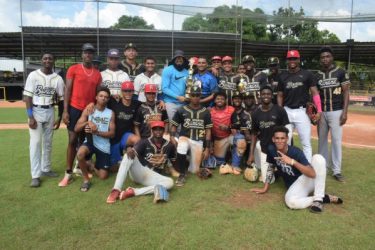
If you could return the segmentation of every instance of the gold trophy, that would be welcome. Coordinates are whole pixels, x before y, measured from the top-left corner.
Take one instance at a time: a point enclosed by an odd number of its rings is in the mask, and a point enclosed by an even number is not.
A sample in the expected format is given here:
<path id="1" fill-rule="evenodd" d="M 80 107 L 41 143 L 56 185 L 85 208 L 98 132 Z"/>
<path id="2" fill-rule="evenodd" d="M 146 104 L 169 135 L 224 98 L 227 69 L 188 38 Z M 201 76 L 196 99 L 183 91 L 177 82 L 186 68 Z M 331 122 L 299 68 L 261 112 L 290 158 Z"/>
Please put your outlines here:
<path id="1" fill-rule="evenodd" d="M 240 81 L 238 85 L 238 90 L 240 93 L 244 93 L 245 91 L 246 80 L 245 79 L 243 76 L 245 75 L 241 74 L 240 75 Z"/>
<path id="2" fill-rule="evenodd" d="M 188 71 L 189 75 L 186 81 L 186 85 L 185 98 L 190 99 L 191 88 L 193 87 L 194 82 L 193 78 L 194 68 L 193 70 L 194 62 L 194 58 L 190 58 L 189 61 L 189 69 Z"/>

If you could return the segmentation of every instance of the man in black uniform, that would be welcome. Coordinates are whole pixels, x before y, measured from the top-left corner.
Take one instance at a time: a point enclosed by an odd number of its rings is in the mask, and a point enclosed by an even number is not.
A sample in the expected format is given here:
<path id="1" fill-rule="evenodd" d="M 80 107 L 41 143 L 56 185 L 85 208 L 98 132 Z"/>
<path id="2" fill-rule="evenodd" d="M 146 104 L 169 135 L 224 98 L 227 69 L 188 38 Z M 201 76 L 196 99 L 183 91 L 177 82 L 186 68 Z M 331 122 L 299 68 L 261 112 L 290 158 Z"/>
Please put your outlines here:
<path id="1" fill-rule="evenodd" d="M 200 87 L 194 86 L 192 89 L 190 96 L 190 103 L 180 108 L 176 113 L 171 123 L 172 124 L 171 131 L 171 142 L 175 145 L 177 145 L 177 154 L 178 170 L 180 174 L 176 182 L 176 186 L 183 186 L 185 182 L 185 178 L 187 170 L 195 174 L 199 170 L 202 160 L 207 160 L 210 154 L 211 142 L 211 129 L 213 126 L 211 119 L 210 111 L 206 107 L 202 107 L 200 103 L 201 91 Z M 181 125 L 181 130 L 179 134 L 178 145 L 175 136 L 178 125 Z M 190 167 L 188 164 L 186 158 L 187 151 L 190 151 Z"/>
<path id="2" fill-rule="evenodd" d="M 306 104 L 310 99 L 309 90 L 311 93 L 313 101 L 317 108 L 318 113 L 316 116 L 316 121 L 319 121 L 322 110 L 320 98 L 318 90 L 316 86 L 318 82 L 311 72 L 300 68 L 300 53 L 296 50 L 291 50 L 287 52 L 287 57 L 288 71 L 281 73 L 279 77 L 278 92 L 278 105 L 284 107 L 288 115 L 290 125 L 288 128 L 290 133 L 288 137 L 290 146 L 293 129 L 296 128 L 307 160 L 310 162 L 312 157 L 311 136 L 311 123 L 309 118 L 306 113 Z"/>
<path id="3" fill-rule="evenodd" d="M 328 134 L 331 130 L 331 136 L 332 156 L 331 154 L 333 176 L 339 181 L 344 181 L 344 178 L 341 173 L 342 149 L 342 126 L 346 123 L 349 100 L 349 92 L 350 82 L 348 74 L 342 69 L 334 65 L 333 52 L 330 47 L 323 47 L 320 52 L 321 70 L 315 75 L 318 79 L 318 88 L 320 93 L 320 97 L 322 101 L 322 115 L 318 125 L 319 145 L 319 154 L 323 155 L 327 163 L 329 163 L 328 148 Z"/>
<path id="4" fill-rule="evenodd" d="M 273 97 L 272 102 L 275 104 L 277 104 L 277 94 L 278 78 L 280 73 L 280 62 L 278 57 L 270 57 L 269 59 L 268 57 L 267 63 L 268 69 L 267 69 L 263 71 L 268 77 L 268 82 L 271 86 L 273 91 Z"/>
<path id="5" fill-rule="evenodd" d="M 146 102 L 140 105 L 138 110 L 134 121 L 135 129 L 135 134 L 143 139 L 151 136 L 150 122 L 155 121 L 162 121 L 166 123 L 167 127 L 169 122 L 168 117 L 166 110 L 161 110 L 155 98 L 157 91 L 158 93 L 158 88 L 156 84 L 145 84 L 145 90 Z M 165 128 L 165 133 L 169 132 Z"/>
<path id="6" fill-rule="evenodd" d="M 233 61 L 231 57 L 229 56 L 224 56 L 222 59 L 222 66 L 223 72 L 219 75 L 218 80 L 218 84 L 219 92 L 223 92 L 226 93 L 227 99 L 227 101 L 226 99 L 228 105 L 232 105 L 232 95 L 234 91 L 236 91 L 237 87 L 236 84 L 231 81 L 234 76 L 236 75 L 233 71 Z"/>
<path id="7" fill-rule="evenodd" d="M 239 119 L 240 123 L 240 132 L 244 135 L 247 142 L 248 143 L 252 142 L 251 141 L 251 136 L 250 132 L 251 128 L 251 113 L 246 110 L 246 109 L 242 107 L 242 96 L 240 92 L 239 91 L 235 91 L 232 96 L 233 106 L 234 107 Z"/>
<path id="8" fill-rule="evenodd" d="M 168 160 L 169 160 L 174 164 L 176 160 L 176 149 L 174 145 L 163 138 L 165 126 L 164 122 L 160 121 L 154 121 L 150 123 L 152 131 L 152 137 L 143 139 L 136 144 L 132 150 L 129 150 L 122 160 L 119 171 L 116 178 L 115 184 L 110 194 L 107 199 L 107 204 L 115 203 L 117 199 L 124 200 L 130 197 L 149 194 L 154 194 L 154 203 L 161 201 L 168 201 L 168 192 L 167 190 L 173 187 L 173 180 L 169 177 L 162 175 Z M 141 184 L 146 187 L 138 188 L 129 187 L 125 190 L 121 191 L 129 171 L 130 171 L 130 176 L 134 182 Z"/>
<path id="9" fill-rule="evenodd" d="M 255 110 L 252 114 L 252 143 L 249 156 L 248 165 L 249 165 L 255 161 L 257 166 L 261 171 L 261 176 L 260 181 L 264 182 L 266 174 L 268 167 L 266 160 L 267 156 L 267 149 L 268 145 L 272 144 L 272 132 L 275 126 L 285 126 L 289 123 L 288 116 L 284 108 L 281 107 L 272 103 L 272 88 L 267 85 L 261 88 L 261 104 L 259 108 Z"/>
<path id="10" fill-rule="evenodd" d="M 125 72 L 129 75 L 131 81 L 133 82 L 136 76 L 144 72 L 145 72 L 145 68 L 143 64 L 141 64 L 137 63 L 136 58 L 138 54 L 137 46 L 133 43 L 127 43 L 125 47 L 124 53 L 125 59 L 120 63 L 119 68 Z"/>

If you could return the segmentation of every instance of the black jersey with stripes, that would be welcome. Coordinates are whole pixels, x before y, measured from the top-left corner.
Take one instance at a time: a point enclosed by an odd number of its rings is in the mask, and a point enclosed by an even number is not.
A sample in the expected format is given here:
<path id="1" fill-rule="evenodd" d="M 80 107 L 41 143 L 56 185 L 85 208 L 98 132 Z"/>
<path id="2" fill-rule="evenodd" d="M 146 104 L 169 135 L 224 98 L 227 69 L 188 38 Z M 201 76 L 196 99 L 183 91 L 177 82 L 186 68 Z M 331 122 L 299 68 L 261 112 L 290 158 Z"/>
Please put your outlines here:
<path id="1" fill-rule="evenodd" d="M 220 74 L 218 78 L 218 84 L 219 92 L 223 92 L 226 93 L 227 97 L 227 104 L 230 105 L 232 104 L 232 98 L 233 92 L 237 90 L 237 86 L 236 83 L 232 82 L 232 77 L 236 75 L 234 73 L 226 74 L 222 73 L 224 74 Z"/>
<path id="2" fill-rule="evenodd" d="M 313 87 L 317 85 L 317 81 L 313 74 L 309 71 L 301 69 L 294 73 L 286 72 L 282 72 L 279 77 L 278 90 L 279 92 L 283 92 L 284 102 L 284 106 L 291 108 L 305 107 L 307 102 L 310 100 L 310 95 L 309 93 L 310 87 Z"/>
<path id="3" fill-rule="evenodd" d="M 317 71 L 316 76 L 318 80 L 317 88 L 318 87 L 322 104 L 322 111 L 334 111 L 343 109 L 343 105 L 344 99 L 342 87 L 343 86 L 350 83 L 349 77 L 345 70 L 336 66 L 328 72 Z"/>
<path id="4" fill-rule="evenodd" d="M 138 64 L 138 62 L 134 68 L 132 68 L 134 67 L 130 64 L 125 61 L 127 60 L 123 60 L 119 65 L 119 70 L 120 68 L 122 70 L 128 74 L 131 81 L 134 82 L 135 77 L 140 74 L 145 72 L 145 68 L 143 64 Z"/>
<path id="5" fill-rule="evenodd" d="M 236 76 L 232 78 L 232 81 L 236 83 L 238 87 L 239 82 L 240 84 L 241 78 L 244 78 L 245 84 L 244 88 L 244 92 L 249 92 L 254 94 L 255 98 L 255 102 L 258 104 L 260 101 L 260 90 L 263 86 L 268 84 L 268 80 L 267 76 L 264 72 L 258 71 L 258 73 L 257 71 L 251 79 L 248 75 L 236 75 Z"/>
<path id="6" fill-rule="evenodd" d="M 205 141 L 205 129 L 209 129 L 213 127 L 213 124 L 211 118 L 210 111 L 205 107 L 201 107 L 198 109 L 192 109 L 189 105 L 185 105 L 178 110 L 175 114 L 171 122 L 173 125 L 177 126 L 181 125 L 180 136 L 184 136 L 196 141 Z"/>
<path id="7" fill-rule="evenodd" d="M 166 110 L 162 110 L 159 108 L 157 103 L 154 105 L 149 105 L 146 103 L 142 103 L 138 109 L 135 117 L 134 124 L 138 126 L 140 131 L 141 138 L 146 138 L 151 136 L 151 130 L 149 124 L 153 121 L 163 121 L 168 124 L 168 116 Z"/>
<path id="8" fill-rule="evenodd" d="M 238 118 L 240 123 L 240 129 L 241 133 L 244 133 L 245 129 L 246 130 L 250 131 L 252 127 L 251 113 L 246 110 L 243 108 L 240 109 L 242 110 L 237 111 Z"/>

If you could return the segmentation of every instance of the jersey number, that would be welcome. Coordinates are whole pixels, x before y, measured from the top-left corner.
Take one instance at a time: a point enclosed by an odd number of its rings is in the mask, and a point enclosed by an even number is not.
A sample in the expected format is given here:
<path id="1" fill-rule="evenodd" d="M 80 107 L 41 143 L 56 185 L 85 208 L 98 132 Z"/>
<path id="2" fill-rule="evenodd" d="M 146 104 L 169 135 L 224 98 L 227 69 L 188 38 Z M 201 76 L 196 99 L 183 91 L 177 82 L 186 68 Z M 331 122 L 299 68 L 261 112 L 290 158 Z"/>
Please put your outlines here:
<path id="1" fill-rule="evenodd" d="M 205 130 L 199 130 L 198 137 L 200 138 L 204 137 L 205 133 Z"/>
<path id="2" fill-rule="evenodd" d="M 333 94 L 338 95 L 342 94 L 341 93 L 341 87 L 338 87 L 334 89 Z"/>

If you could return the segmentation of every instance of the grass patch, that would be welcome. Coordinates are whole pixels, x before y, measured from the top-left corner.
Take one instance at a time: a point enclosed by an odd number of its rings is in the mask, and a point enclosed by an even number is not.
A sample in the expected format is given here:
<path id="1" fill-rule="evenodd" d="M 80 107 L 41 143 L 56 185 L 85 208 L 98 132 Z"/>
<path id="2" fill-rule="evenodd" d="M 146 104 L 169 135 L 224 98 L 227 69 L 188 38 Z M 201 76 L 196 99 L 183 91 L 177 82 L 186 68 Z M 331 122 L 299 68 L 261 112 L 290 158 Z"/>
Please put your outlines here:
<path id="1" fill-rule="evenodd" d="M 354 113 L 362 114 L 367 115 L 375 115 L 375 107 L 373 106 L 367 106 L 353 105 L 349 105 L 349 112 Z"/>
<path id="2" fill-rule="evenodd" d="M 12 124 L 23 123 L 27 123 L 27 118 L 26 109 L 24 108 L 0 108 L 0 123 L 3 124 Z"/>
<path id="3" fill-rule="evenodd" d="M 2 141 L 0 153 L 0 215 L 0 249 L 158 249 L 252 249 L 256 248 L 303 249 L 370 249 L 373 244 L 375 211 L 373 193 L 375 182 L 374 151 L 362 149 L 344 149 L 343 167 L 347 182 L 343 184 L 334 181 L 331 177 L 327 178 L 327 192 L 341 195 L 345 199 L 342 206 L 327 205 L 321 215 L 312 214 L 307 210 L 292 211 L 283 204 L 284 187 L 280 180 L 272 186 L 270 192 L 261 198 L 249 192 L 250 188 L 261 185 L 245 182 L 241 176 L 219 176 L 216 170 L 212 179 L 203 182 L 194 176 L 190 176 L 184 188 L 173 188 L 170 194 L 170 200 L 167 204 L 153 205 L 151 196 L 136 197 L 113 205 L 106 205 L 105 200 L 113 185 L 115 175 L 104 181 L 94 178 L 92 189 L 87 193 L 82 193 L 78 190 L 82 180 L 78 177 L 69 187 L 61 188 L 57 186 L 59 179 L 43 179 L 42 187 L 38 189 L 29 189 L 30 174 L 27 130 L 8 131 L 0 131 L 0 137 Z M 65 164 L 65 152 L 67 140 L 67 130 L 58 130 L 54 135 L 52 164 L 54 169 L 63 175 Z M 244 204 L 241 203 L 241 197 L 245 197 Z M 126 185 L 136 185 L 128 181 Z M 312 148 L 316 148 L 315 140 Z"/>

